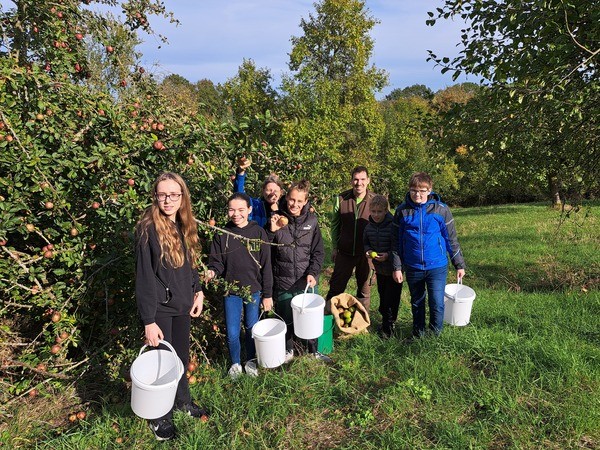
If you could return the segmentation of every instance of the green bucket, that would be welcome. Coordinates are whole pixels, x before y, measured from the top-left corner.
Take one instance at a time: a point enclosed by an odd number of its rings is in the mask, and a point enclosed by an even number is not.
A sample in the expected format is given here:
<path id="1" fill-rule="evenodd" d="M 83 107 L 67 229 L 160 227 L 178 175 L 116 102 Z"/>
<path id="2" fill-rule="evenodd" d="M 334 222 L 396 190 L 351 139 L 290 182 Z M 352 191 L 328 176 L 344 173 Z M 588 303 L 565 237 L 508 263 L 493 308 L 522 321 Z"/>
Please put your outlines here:
<path id="1" fill-rule="evenodd" d="M 324 315 L 323 326 L 323 333 L 318 339 L 318 351 L 323 354 L 328 354 L 332 352 L 334 347 L 333 338 L 333 330 L 334 326 L 333 315 Z"/>

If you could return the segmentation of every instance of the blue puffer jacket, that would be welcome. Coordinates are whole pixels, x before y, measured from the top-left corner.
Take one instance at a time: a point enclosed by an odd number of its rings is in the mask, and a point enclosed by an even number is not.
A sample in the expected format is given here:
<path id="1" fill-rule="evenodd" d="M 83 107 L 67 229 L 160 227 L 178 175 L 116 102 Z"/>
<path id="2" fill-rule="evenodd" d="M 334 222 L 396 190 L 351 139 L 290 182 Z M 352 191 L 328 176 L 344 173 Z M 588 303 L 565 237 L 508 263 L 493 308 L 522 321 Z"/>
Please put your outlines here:
<path id="1" fill-rule="evenodd" d="M 257 222 L 260 227 L 264 227 L 273 212 L 265 203 L 261 196 L 261 198 L 250 197 L 251 199 L 251 203 L 252 211 L 249 216 L 249 220 L 253 220 Z M 239 174 L 239 172 L 233 182 L 233 191 L 236 193 L 245 193 L 245 184 L 246 174 Z"/>
<path id="2" fill-rule="evenodd" d="M 465 262 L 458 241 L 453 217 L 447 205 L 441 202 L 439 195 L 432 192 L 425 204 L 415 204 L 410 198 L 410 193 L 406 194 L 405 200 L 396 210 L 393 223 L 399 228 L 393 235 L 394 240 L 392 244 L 397 249 L 404 269 L 425 270 L 431 270 L 448 265 L 447 253 L 455 269 L 465 269 Z"/>

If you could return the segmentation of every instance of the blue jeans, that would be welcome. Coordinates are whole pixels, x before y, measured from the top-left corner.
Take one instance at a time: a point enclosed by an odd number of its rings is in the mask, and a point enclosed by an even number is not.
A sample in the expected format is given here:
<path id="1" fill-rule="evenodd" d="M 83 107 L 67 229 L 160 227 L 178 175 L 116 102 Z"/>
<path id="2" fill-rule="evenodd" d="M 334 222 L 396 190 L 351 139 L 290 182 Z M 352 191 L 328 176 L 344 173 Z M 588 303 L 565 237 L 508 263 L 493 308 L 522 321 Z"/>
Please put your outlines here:
<path id="1" fill-rule="evenodd" d="M 447 265 L 439 268 L 428 270 L 415 270 L 408 268 L 406 271 L 406 279 L 411 295 L 411 306 L 413 318 L 413 336 L 419 337 L 425 333 L 425 306 L 426 290 L 427 293 L 430 317 L 429 328 L 438 336 L 441 332 L 443 327 L 444 307 L 444 293 L 448 269 Z"/>
<path id="2" fill-rule="evenodd" d="M 252 326 L 258 322 L 260 305 L 260 292 L 254 292 L 250 300 L 242 298 L 236 295 L 229 295 L 224 297 L 224 303 L 226 330 L 229 351 L 232 364 L 241 364 L 241 348 L 240 337 L 242 314 L 243 310 L 244 321 L 246 360 L 250 360 L 255 358 L 256 354 L 255 346 L 251 331 Z"/>

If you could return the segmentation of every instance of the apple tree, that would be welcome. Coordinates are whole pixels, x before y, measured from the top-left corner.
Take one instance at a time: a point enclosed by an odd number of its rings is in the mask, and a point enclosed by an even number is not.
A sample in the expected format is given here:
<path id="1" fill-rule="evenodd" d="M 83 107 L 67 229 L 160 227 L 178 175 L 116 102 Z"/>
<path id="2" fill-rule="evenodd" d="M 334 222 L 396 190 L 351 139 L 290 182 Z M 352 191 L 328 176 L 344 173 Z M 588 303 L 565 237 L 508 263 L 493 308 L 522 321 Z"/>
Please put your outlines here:
<path id="1" fill-rule="evenodd" d="M 0 293 L 4 301 L 0 313 L 0 335 L 4 344 L 0 350 L 3 379 L 2 400 L 48 386 L 55 380 L 70 380 L 83 373 L 115 380 L 142 342 L 133 296 L 133 228 L 143 210 L 150 202 L 148 191 L 156 175 L 165 169 L 182 173 L 190 186 L 204 239 L 210 238 L 209 217 L 221 219 L 235 161 L 242 144 L 251 152 L 263 149 L 259 136 L 269 134 L 269 126 L 259 117 L 253 127 L 257 134 L 248 138 L 248 128 L 217 122 L 203 116 L 192 116 L 165 101 L 153 76 L 139 65 L 135 48 L 138 31 L 153 32 L 148 19 L 154 14 L 173 19 L 160 1 L 132 0 L 121 3 L 121 16 L 91 9 L 94 4 L 114 5 L 114 1 L 18 0 L 0 11 Z M 214 334 L 209 307 L 206 324 Z M 198 335 L 205 340 L 209 330 Z"/>
<path id="2" fill-rule="evenodd" d="M 477 124 L 478 146 L 486 149 L 496 160 L 492 163 L 531 168 L 530 177 L 547 180 L 548 192 L 555 204 L 561 202 L 561 196 L 570 190 L 575 194 L 597 192 L 600 166 L 598 124 L 600 97 L 598 70 L 600 24 L 598 9 L 585 0 L 561 1 L 532 0 L 528 1 L 511 0 L 503 2 L 446 0 L 435 12 L 430 12 L 429 25 L 435 25 L 436 21 L 460 17 L 466 24 L 459 44 L 462 49 L 457 57 L 451 58 L 430 54 L 430 58 L 442 67 L 442 72 L 453 71 L 455 78 L 462 73 L 478 75 L 489 88 L 486 92 L 489 109 L 507 113 L 498 117 L 492 114 L 476 118 L 471 116 L 457 117 L 452 126 L 459 127 L 466 123 Z"/>

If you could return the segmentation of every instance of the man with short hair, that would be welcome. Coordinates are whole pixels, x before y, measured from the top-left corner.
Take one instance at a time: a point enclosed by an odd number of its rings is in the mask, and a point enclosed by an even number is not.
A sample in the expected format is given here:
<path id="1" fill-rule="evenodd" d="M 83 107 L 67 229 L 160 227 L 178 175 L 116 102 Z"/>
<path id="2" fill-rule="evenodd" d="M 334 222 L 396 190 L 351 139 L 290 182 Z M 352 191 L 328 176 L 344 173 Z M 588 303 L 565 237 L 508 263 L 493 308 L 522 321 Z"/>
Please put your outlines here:
<path id="1" fill-rule="evenodd" d="M 335 197 L 331 223 L 332 251 L 332 258 L 334 262 L 334 268 L 330 283 L 330 288 L 326 299 L 330 307 L 329 299 L 345 291 L 348 282 L 354 270 L 357 284 L 357 298 L 369 311 L 370 303 L 370 287 L 369 282 L 370 266 L 363 247 L 363 233 L 369 219 L 370 201 L 375 194 L 367 189 L 370 181 L 367 168 L 363 166 L 357 166 L 352 170 L 351 177 L 352 189 L 343 192 Z"/>

